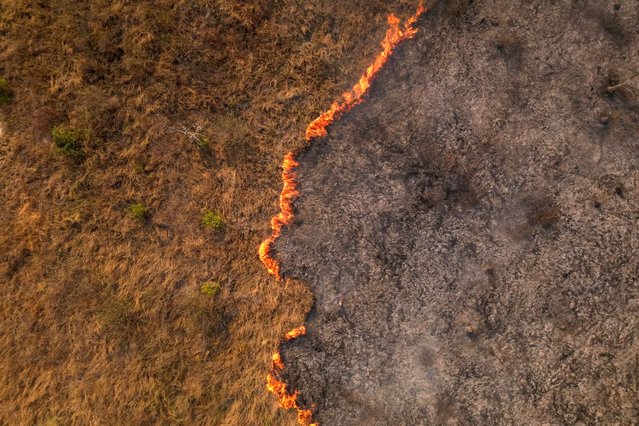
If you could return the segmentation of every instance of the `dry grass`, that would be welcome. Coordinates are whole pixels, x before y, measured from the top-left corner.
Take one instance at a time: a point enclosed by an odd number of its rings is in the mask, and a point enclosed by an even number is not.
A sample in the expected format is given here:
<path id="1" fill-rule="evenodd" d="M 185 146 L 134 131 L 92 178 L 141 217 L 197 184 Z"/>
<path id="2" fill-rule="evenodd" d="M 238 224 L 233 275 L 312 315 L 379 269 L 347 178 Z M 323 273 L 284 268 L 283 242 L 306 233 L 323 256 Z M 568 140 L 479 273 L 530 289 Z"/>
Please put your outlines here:
<path id="1" fill-rule="evenodd" d="M 52 1 L 4 0 L 0 12 L 0 76 L 9 82 L 13 99 L 0 110 L 0 423 L 5 424 L 293 424 L 293 415 L 279 410 L 264 386 L 271 355 L 284 331 L 301 324 L 312 298 L 302 284 L 279 285 L 268 277 L 257 258 L 258 243 L 269 234 L 269 219 L 276 211 L 280 187 L 279 164 L 285 152 L 302 144 L 305 125 L 356 79 L 376 52 L 385 29 L 385 16 L 394 10 L 405 16 L 413 12 L 416 2 L 397 0 L 243 2 L 239 0 L 196 1 Z M 90 132 L 83 142 L 81 163 L 56 154 L 50 131 L 60 123 Z M 202 210 L 211 205 L 225 218 L 224 233 L 211 233 L 202 227 Z M 141 201 L 148 210 L 145 221 L 135 220 L 126 207 Z M 220 285 L 215 297 L 202 293 L 201 284 L 213 280 Z M 197 129 L 199 145 L 186 133 L 169 129 Z"/>

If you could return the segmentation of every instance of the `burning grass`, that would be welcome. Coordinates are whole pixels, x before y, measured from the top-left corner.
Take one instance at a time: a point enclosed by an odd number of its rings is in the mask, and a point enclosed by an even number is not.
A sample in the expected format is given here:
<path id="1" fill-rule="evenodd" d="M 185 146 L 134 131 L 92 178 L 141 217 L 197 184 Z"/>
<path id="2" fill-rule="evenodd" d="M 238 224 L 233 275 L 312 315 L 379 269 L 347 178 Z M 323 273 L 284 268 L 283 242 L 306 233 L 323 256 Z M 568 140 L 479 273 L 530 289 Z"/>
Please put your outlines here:
<path id="1" fill-rule="evenodd" d="M 327 134 L 327 128 L 336 120 L 362 101 L 369 89 L 375 77 L 386 63 L 397 45 L 403 41 L 412 38 L 417 32 L 415 25 L 420 16 L 426 11 L 423 1 L 420 1 L 415 14 L 408 18 L 404 25 L 400 27 L 400 20 L 393 14 L 389 15 L 388 22 L 389 27 L 381 44 L 382 50 L 368 67 L 365 72 L 352 89 L 342 94 L 341 100 L 333 103 L 331 107 L 308 125 L 305 134 L 308 143 Z M 292 202 L 300 194 L 296 188 L 297 173 L 293 170 L 299 166 L 292 151 L 285 155 L 282 165 L 282 173 L 283 187 L 280 197 L 280 211 L 271 221 L 272 235 L 259 246 L 259 256 L 269 273 L 281 281 L 280 266 L 279 261 L 272 256 L 272 247 L 275 241 L 280 237 L 283 227 L 289 224 L 293 219 L 294 215 Z M 287 390 L 286 384 L 279 379 L 279 371 L 283 369 L 284 365 L 278 352 L 272 356 L 273 368 L 267 376 L 267 389 L 277 397 L 280 407 L 287 409 L 295 409 L 298 414 L 298 422 L 303 425 L 312 424 L 312 411 L 301 407 L 297 402 L 298 390 L 291 393 Z M 306 333 L 306 326 L 300 326 L 285 334 L 285 340 L 292 340 Z"/>
<path id="2" fill-rule="evenodd" d="M 284 364 L 278 351 L 272 355 L 272 368 L 266 379 L 266 384 L 267 390 L 276 396 L 278 404 L 281 408 L 289 410 L 292 409 L 296 410 L 297 414 L 298 423 L 305 426 L 318 426 L 318 424 L 313 422 L 313 415 L 312 410 L 301 407 L 298 402 L 299 391 L 289 392 L 287 385 L 280 377 L 280 373 L 284 368 Z M 292 340 L 306 333 L 305 327 L 301 326 L 289 332 L 285 335 L 284 340 Z"/>
<path id="3" fill-rule="evenodd" d="M 414 25 L 426 9 L 423 0 L 419 2 L 416 13 L 409 18 L 402 27 L 398 18 L 393 14 L 388 16 L 388 29 L 381 44 L 382 50 L 375 58 L 355 85 L 348 91 L 343 93 L 340 101 L 333 102 L 328 110 L 323 113 L 309 124 L 305 133 L 306 140 L 309 144 L 313 139 L 322 137 L 327 134 L 327 129 L 334 121 L 360 103 L 370 87 L 375 77 L 386 63 L 397 45 L 403 41 L 411 38 L 418 32 Z M 262 243 L 259 249 L 259 256 L 269 272 L 278 279 L 281 279 L 279 263 L 273 257 L 271 253 L 272 246 L 281 233 L 282 227 L 290 223 L 293 218 L 293 212 L 292 201 L 299 195 L 296 189 L 296 174 L 294 170 L 299 164 L 295 159 L 294 152 L 290 152 L 285 155 L 282 165 L 282 172 L 283 188 L 280 197 L 280 213 L 271 220 L 272 235 Z"/>

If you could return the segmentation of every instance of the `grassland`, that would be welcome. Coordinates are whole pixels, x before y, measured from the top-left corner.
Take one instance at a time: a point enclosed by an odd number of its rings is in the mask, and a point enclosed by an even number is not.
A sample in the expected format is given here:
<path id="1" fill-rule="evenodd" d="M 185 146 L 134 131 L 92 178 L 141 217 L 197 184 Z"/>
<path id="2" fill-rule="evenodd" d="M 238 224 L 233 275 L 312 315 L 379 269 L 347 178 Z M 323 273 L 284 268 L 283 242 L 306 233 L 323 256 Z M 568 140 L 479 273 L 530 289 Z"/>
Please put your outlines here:
<path id="1" fill-rule="evenodd" d="M 294 424 L 294 415 L 278 410 L 263 381 L 282 333 L 301 323 L 313 300 L 303 283 L 280 284 L 269 278 L 257 259 L 257 246 L 269 233 L 269 219 L 276 211 L 280 188 L 279 163 L 285 152 L 303 145 L 305 126 L 358 78 L 378 49 L 388 12 L 411 15 L 417 2 L 404 0 L 306 1 L 139 1 L 2 0 L 0 7 L 0 78 L 4 79 L 0 115 L 0 424 L 172 424 L 259 425 Z M 203 226 L 203 212 L 216 212 L 224 226 Z"/>

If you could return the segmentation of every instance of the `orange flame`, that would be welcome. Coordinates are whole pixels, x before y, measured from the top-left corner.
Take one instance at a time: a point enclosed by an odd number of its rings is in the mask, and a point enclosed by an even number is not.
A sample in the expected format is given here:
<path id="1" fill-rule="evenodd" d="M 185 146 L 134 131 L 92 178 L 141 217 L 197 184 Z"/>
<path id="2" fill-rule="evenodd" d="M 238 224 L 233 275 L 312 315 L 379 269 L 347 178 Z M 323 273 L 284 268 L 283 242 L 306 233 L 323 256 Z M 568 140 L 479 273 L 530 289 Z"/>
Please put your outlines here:
<path id="1" fill-rule="evenodd" d="M 300 194 L 296 189 L 296 180 L 297 174 L 292 170 L 300 164 L 295 160 L 293 152 L 288 152 L 285 157 L 282 166 L 282 179 L 284 183 L 283 189 L 280 195 L 280 212 L 275 216 L 271 220 L 272 235 L 261 244 L 259 248 L 259 256 L 269 272 L 279 280 L 280 278 L 280 269 L 279 262 L 270 255 L 271 246 L 280 235 L 283 227 L 291 222 L 293 218 L 292 200 Z"/>
<path id="2" fill-rule="evenodd" d="M 273 368 L 278 368 L 276 369 L 282 370 L 284 367 L 284 365 L 281 359 L 280 353 L 279 352 L 275 352 L 272 356 Z"/>
<path id="3" fill-rule="evenodd" d="M 297 401 L 298 391 L 296 391 L 292 394 L 288 393 L 285 383 L 279 380 L 277 372 L 273 371 L 267 375 L 267 389 L 276 395 L 278 399 L 279 407 L 286 409 L 296 409 L 297 411 L 298 423 L 304 426 L 319 426 L 319 423 L 312 423 L 312 411 L 303 409 L 298 406 Z"/>
<path id="4" fill-rule="evenodd" d="M 280 353 L 277 352 L 272 355 L 272 368 L 267 377 L 267 390 L 276 396 L 280 407 L 286 409 L 293 409 L 297 410 L 298 421 L 300 425 L 309 426 L 318 426 L 318 423 L 312 423 L 312 411 L 300 407 L 297 401 L 299 395 L 299 391 L 295 391 L 291 394 L 287 389 L 287 385 L 279 379 L 280 375 L 280 371 L 284 369 L 284 365 L 282 361 Z M 285 335 L 285 340 L 292 340 L 306 333 L 306 329 L 303 325 L 292 330 Z"/>
<path id="5" fill-rule="evenodd" d="M 292 340 L 306 334 L 306 329 L 304 325 L 301 326 L 296 328 L 286 333 L 285 338 L 286 341 Z"/>
<path id="6" fill-rule="evenodd" d="M 426 11 L 423 0 L 421 0 L 415 14 L 407 20 L 401 29 L 399 20 L 396 16 L 391 14 L 388 18 L 389 28 L 382 43 L 382 51 L 375 59 L 352 89 L 344 93 L 340 102 L 334 102 L 329 109 L 309 124 L 305 134 L 308 143 L 315 138 L 327 136 L 327 127 L 344 114 L 360 103 L 370 87 L 375 77 L 387 62 L 396 46 L 402 41 L 412 38 L 418 31 L 414 26 L 419 17 Z M 279 280 L 281 279 L 279 262 L 272 256 L 271 251 L 274 242 L 280 237 L 282 228 L 293 220 L 293 211 L 292 202 L 299 194 L 296 188 L 296 181 L 297 175 L 294 169 L 299 166 L 293 153 L 289 151 L 284 158 L 282 170 L 283 189 L 280 196 L 280 212 L 271 221 L 272 234 L 269 238 L 262 242 L 259 248 L 259 257 L 266 267 L 269 273 Z"/>
<path id="7" fill-rule="evenodd" d="M 288 393 L 286 384 L 278 379 L 279 374 L 273 371 L 267 375 L 267 389 L 276 395 L 278 399 L 279 407 L 286 409 L 298 408 L 296 399 L 299 392 L 297 391 L 293 393 Z"/>
<path id="8" fill-rule="evenodd" d="M 382 51 L 351 90 L 342 95 L 342 102 L 334 102 L 329 109 L 317 118 L 307 127 L 306 134 L 306 140 L 310 142 L 313 138 L 326 136 L 327 132 L 327 127 L 343 114 L 348 111 L 361 102 L 363 97 L 367 92 L 370 87 L 373 80 L 386 63 L 397 45 L 404 40 L 412 38 L 418 31 L 414 26 L 417 20 L 426 10 L 422 0 L 415 14 L 405 22 L 404 29 L 400 28 L 400 21 L 395 15 L 391 14 L 388 18 L 389 29 L 387 30 L 385 38 L 382 43 Z"/>
<path id="9" fill-rule="evenodd" d="M 328 126 L 362 101 L 376 76 L 387 62 L 397 45 L 403 41 L 411 38 L 419 31 L 414 26 L 420 16 L 426 12 L 424 0 L 420 0 L 416 13 L 406 21 L 402 29 L 399 19 L 391 14 L 388 18 L 389 27 L 382 43 L 382 51 L 375 59 L 352 89 L 342 94 L 341 100 L 333 103 L 330 108 L 309 124 L 305 133 L 306 141 L 310 143 L 313 139 L 326 136 Z M 272 234 L 269 238 L 262 242 L 259 248 L 259 257 L 266 267 L 269 273 L 281 281 L 279 262 L 272 256 L 271 249 L 276 240 L 280 237 L 283 227 L 291 223 L 294 215 L 292 202 L 300 194 L 296 188 L 297 174 L 295 170 L 299 165 L 293 153 L 289 151 L 284 158 L 282 166 L 283 188 L 279 199 L 280 211 L 271 221 Z M 279 379 L 279 372 L 284 369 L 284 364 L 278 351 L 272 357 L 273 365 L 271 371 L 267 376 L 267 389 L 276 396 L 280 407 L 287 409 L 297 409 L 299 424 L 306 426 L 318 426 L 317 422 L 312 424 L 312 411 L 301 408 L 298 404 L 297 399 L 300 391 L 289 392 L 285 383 Z M 303 325 L 288 332 L 283 339 L 289 341 L 307 333 Z"/>

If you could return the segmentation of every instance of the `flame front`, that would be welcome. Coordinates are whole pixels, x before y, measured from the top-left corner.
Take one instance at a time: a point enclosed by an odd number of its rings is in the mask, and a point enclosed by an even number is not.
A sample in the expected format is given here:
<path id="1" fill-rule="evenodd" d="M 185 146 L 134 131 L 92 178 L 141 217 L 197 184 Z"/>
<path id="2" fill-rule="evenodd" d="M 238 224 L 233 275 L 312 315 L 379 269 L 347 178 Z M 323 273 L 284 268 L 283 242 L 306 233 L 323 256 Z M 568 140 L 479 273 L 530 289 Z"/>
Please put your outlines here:
<path id="1" fill-rule="evenodd" d="M 294 170 L 300 164 L 295 160 L 293 152 L 288 152 L 285 157 L 282 166 L 282 179 L 284 183 L 279 202 L 280 206 L 280 212 L 275 216 L 271 220 L 272 235 L 260 245 L 259 252 L 259 256 L 269 272 L 279 280 L 280 278 L 280 269 L 279 262 L 270 255 L 271 246 L 280 235 L 283 227 L 291 222 L 293 218 L 292 200 L 300 194 L 296 189 L 296 179 L 297 175 Z"/>
<path id="2" fill-rule="evenodd" d="M 267 377 L 267 390 L 276 396 L 280 407 L 286 409 L 293 409 L 297 410 L 298 423 L 305 426 L 318 426 L 318 423 L 312 423 L 312 410 L 303 409 L 298 403 L 297 399 L 299 395 L 299 391 L 295 391 L 291 393 L 287 390 L 287 385 L 280 378 L 280 371 L 284 369 L 284 365 L 282 361 L 280 353 L 278 351 L 272 355 L 272 368 Z M 306 334 L 306 327 L 300 326 L 285 334 L 284 340 L 290 341 Z"/>
<path id="3" fill-rule="evenodd" d="M 416 13 L 406 21 L 401 28 L 399 18 L 392 14 L 388 18 L 389 27 L 382 43 L 382 50 L 351 90 L 344 93 L 339 101 L 334 102 L 329 109 L 314 120 L 308 126 L 305 133 L 306 142 L 310 143 L 313 139 L 326 136 L 328 127 L 345 113 L 349 111 L 356 105 L 362 102 L 373 81 L 390 57 L 397 45 L 403 41 L 411 38 L 419 31 L 414 26 L 420 16 L 426 12 L 424 0 L 420 0 Z M 272 235 L 259 246 L 259 257 L 266 267 L 269 273 L 281 281 L 280 266 L 279 261 L 272 256 L 272 246 L 280 236 L 284 226 L 292 222 L 294 215 L 292 203 L 299 193 L 296 188 L 297 182 L 297 174 L 295 170 L 299 165 L 293 153 L 289 151 L 284 158 L 282 166 L 283 188 L 279 199 L 280 211 L 271 221 Z M 289 394 L 285 383 L 279 380 L 279 372 L 285 368 L 279 352 L 272 355 L 273 367 L 267 378 L 267 389 L 276 395 L 280 407 L 287 409 L 296 409 L 298 414 L 298 422 L 303 425 L 310 426 L 317 426 L 317 423 L 312 423 L 312 411 L 302 409 L 297 402 L 298 391 Z M 292 340 L 306 333 L 305 327 L 301 326 L 285 334 L 285 340 Z"/>
<path id="4" fill-rule="evenodd" d="M 412 38 L 418 31 L 414 26 L 417 20 L 426 11 L 423 1 L 420 1 L 417 11 L 413 16 L 406 21 L 403 30 L 400 26 L 400 21 L 395 15 L 391 14 L 388 18 L 388 28 L 385 38 L 382 43 L 382 51 L 375 59 L 373 63 L 369 66 L 364 74 L 350 91 L 344 93 L 340 102 L 334 102 L 329 109 L 308 125 L 306 132 L 306 140 L 310 142 L 313 138 L 327 136 L 327 127 L 343 114 L 348 111 L 361 102 L 363 97 L 367 92 L 370 87 L 373 80 L 386 63 L 397 45 L 404 40 Z"/>
<path id="5" fill-rule="evenodd" d="M 407 20 L 402 28 L 399 20 L 396 16 L 391 14 L 388 18 L 389 27 L 382 43 L 382 51 L 375 59 L 352 89 L 344 93 L 341 97 L 341 101 L 334 102 L 329 109 L 309 124 L 305 133 L 306 139 L 309 143 L 315 138 L 327 136 L 327 127 L 342 115 L 361 102 L 371 85 L 373 80 L 388 60 L 396 46 L 402 41 L 412 38 L 418 31 L 414 26 L 419 17 L 426 11 L 423 0 L 421 0 L 415 14 Z M 280 196 L 280 212 L 271 221 L 272 235 L 261 243 L 259 250 L 259 257 L 266 267 L 270 274 L 279 280 L 281 279 L 279 262 L 273 257 L 271 252 L 274 242 L 279 238 L 283 227 L 291 222 L 293 218 L 293 211 L 292 202 L 300 194 L 296 189 L 296 181 L 297 175 L 294 169 L 299 166 L 293 153 L 289 151 L 284 158 L 282 169 L 283 189 Z"/>

